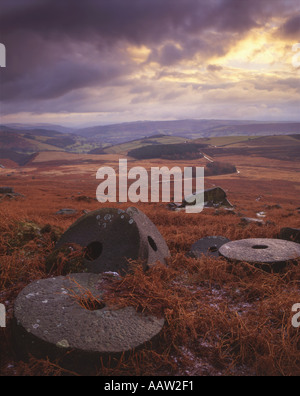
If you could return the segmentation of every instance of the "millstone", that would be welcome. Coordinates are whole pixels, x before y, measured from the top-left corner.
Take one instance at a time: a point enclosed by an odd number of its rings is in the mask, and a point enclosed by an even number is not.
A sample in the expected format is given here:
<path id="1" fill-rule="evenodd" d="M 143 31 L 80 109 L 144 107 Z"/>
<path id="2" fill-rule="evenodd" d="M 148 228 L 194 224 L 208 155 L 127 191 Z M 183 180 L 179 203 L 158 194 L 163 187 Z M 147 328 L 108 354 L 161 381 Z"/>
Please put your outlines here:
<path id="1" fill-rule="evenodd" d="M 117 272 L 121 274 L 127 273 L 129 268 L 128 259 L 136 260 L 141 259 L 145 269 L 151 267 L 158 261 L 165 264 L 165 259 L 171 255 L 164 239 L 156 227 L 145 214 L 135 208 L 130 208 L 125 211 L 113 208 L 107 208 L 91 212 L 81 218 L 72 225 L 62 237 L 56 246 L 56 250 L 67 244 L 73 243 L 82 246 L 86 249 L 84 264 L 88 272 L 95 273 L 100 273 L 110 271 Z"/>
<path id="2" fill-rule="evenodd" d="M 300 229 L 292 228 L 287 227 L 280 230 L 279 237 L 281 239 L 291 241 L 298 243 L 300 243 Z"/>
<path id="3" fill-rule="evenodd" d="M 274 239 L 246 239 L 228 243 L 222 246 L 219 251 L 221 255 L 230 260 L 241 262 L 247 262 L 252 263 L 268 272 L 277 272 L 283 269 L 289 261 L 292 261 L 300 258 L 300 245 L 296 243 Z"/>
<path id="4" fill-rule="evenodd" d="M 219 257 L 219 251 L 220 247 L 229 242 L 230 242 L 230 240 L 224 237 L 218 236 L 209 236 L 211 237 L 206 237 L 197 241 L 197 242 L 192 245 L 190 252 L 190 256 L 198 258 L 201 258 L 202 255 L 210 257 Z"/>
<path id="5" fill-rule="evenodd" d="M 15 320 L 14 337 L 17 349 L 41 358 L 47 356 L 51 359 L 71 354 L 72 359 L 82 363 L 84 358 L 90 363 L 100 356 L 117 356 L 137 348 L 141 348 L 159 334 L 164 325 L 164 319 L 159 319 L 153 316 L 147 316 L 141 313 L 137 313 L 133 307 L 128 307 L 116 310 L 103 306 L 97 310 L 91 311 L 82 307 L 74 297 L 74 293 L 81 296 L 84 290 L 89 290 L 95 298 L 101 301 L 105 279 L 103 275 L 89 274 L 73 274 L 68 277 L 51 278 L 33 282 L 20 293 L 15 302 L 14 313 Z"/>

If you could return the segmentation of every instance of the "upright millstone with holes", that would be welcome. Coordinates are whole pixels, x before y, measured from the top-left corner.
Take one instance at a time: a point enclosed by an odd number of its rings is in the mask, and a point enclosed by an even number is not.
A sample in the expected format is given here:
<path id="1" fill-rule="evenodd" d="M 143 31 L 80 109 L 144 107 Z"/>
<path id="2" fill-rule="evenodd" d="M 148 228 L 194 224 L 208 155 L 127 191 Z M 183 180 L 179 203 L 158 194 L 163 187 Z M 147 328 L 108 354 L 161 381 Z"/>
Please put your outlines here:
<path id="1" fill-rule="evenodd" d="M 117 272 L 121 274 L 127 273 L 129 269 L 128 260 L 142 260 L 144 269 L 148 268 L 159 262 L 166 264 L 165 260 L 170 254 L 169 250 L 165 241 L 155 225 L 150 220 L 146 215 L 137 209 L 132 207 L 125 211 L 120 209 L 110 208 L 106 208 L 88 213 L 77 221 L 69 228 L 56 245 L 57 250 L 68 244 L 77 244 L 85 248 L 85 256 L 84 263 L 88 272 L 95 273 L 100 273 L 110 271 Z"/>
<path id="2" fill-rule="evenodd" d="M 275 239 L 246 239 L 228 243 L 222 246 L 219 250 L 220 254 L 229 260 L 237 262 L 248 262 L 268 272 L 280 272 L 289 262 L 293 262 L 300 258 L 300 245 L 296 243 Z"/>

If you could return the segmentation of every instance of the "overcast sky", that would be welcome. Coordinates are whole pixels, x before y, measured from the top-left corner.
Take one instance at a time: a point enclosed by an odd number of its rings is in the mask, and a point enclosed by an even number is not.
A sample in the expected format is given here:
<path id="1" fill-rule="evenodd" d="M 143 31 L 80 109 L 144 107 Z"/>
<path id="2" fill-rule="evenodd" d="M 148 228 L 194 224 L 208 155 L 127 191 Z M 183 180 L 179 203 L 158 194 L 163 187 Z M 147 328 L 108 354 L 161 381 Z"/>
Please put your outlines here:
<path id="1" fill-rule="evenodd" d="M 300 70 L 292 65 L 292 45 L 300 42 L 300 0 L 67 0 L 0 0 L 0 42 L 6 46 L 7 56 L 7 68 L 0 68 L 0 92 L 1 122 L 48 122 L 75 126 L 145 120 L 164 120 L 194 118 L 277 120 L 293 121 L 300 120 Z"/>

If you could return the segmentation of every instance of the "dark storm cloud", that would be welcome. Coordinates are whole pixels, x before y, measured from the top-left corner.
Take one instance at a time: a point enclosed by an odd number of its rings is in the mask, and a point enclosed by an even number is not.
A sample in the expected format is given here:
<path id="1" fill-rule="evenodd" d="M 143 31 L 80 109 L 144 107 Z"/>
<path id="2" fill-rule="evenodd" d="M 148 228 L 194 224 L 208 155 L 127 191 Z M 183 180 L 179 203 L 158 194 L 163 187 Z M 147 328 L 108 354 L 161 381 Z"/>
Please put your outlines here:
<path id="1" fill-rule="evenodd" d="M 209 0 L 101 0 L 49 0 L 29 1 L 23 0 L 18 8 L 11 5 L 21 2 L 14 0 L 6 1 L 0 6 L 3 11 L 0 20 L 1 31 L 31 31 L 48 39 L 67 37 L 78 40 L 91 40 L 95 36 L 104 40 L 114 40 L 125 39 L 136 44 L 152 43 L 167 38 L 172 38 L 200 32 L 207 28 L 236 33 L 242 33 L 256 26 L 276 9 L 277 0 Z M 272 11 L 266 6 L 271 3 Z M 27 8 L 23 5 L 27 3 Z"/>
<path id="2" fill-rule="evenodd" d="M 146 45 L 151 51 L 147 62 L 155 62 L 164 67 L 191 59 L 198 54 L 204 62 L 212 57 L 225 55 L 233 45 L 254 27 L 262 26 L 273 16 L 289 15 L 291 19 L 282 27 L 285 35 L 297 33 L 297 22 L 289 14 L 290 6 L 297 4 L 297 0 L 280 1 L 276 0 L 94 0 L 1 0 L 0 9 L 0 41 L 7 46 L 7 68 L 1 71 L 1 101 L 24 101 L 21 108 L 26 109 L 26 101 L 41 99 L 51 101 L 76 90 L 93 87 L 103 87 L 116 84 L 125 85 L 129 74 L 138 68 L 126 53 L 125 48 L 129 45 Z M 13 104 L 10 111 L 14 111 Z"/>
<path id="3" fill-rule="evenodd" d="M 279 30 L 279 34 L 286 38 L 296 40 L 298 43 L 300 40 L 300 14 L 296 15 L 294 15 L 286 21 L 283 25 Z"/>

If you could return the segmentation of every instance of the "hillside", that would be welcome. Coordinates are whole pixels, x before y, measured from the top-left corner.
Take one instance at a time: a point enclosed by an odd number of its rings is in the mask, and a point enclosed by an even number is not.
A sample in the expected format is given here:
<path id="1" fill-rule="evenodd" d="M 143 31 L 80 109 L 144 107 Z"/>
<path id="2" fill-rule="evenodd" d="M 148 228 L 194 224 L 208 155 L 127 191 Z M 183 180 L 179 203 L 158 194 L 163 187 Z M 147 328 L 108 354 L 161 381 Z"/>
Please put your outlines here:
<path id="1" fill-rule="evenodd" d="M 218 146 L 211 143 L 216 143 L 215 139 L 210 140 L 211 146 L 204 150 L 206 154 L 215 158 L 221 157 L 244 156 L 248 158 L 255 157 L 259 157 L 289 161 L 299 161 L 300 157 L 300 140 L 297 135 L 293 136 L 285 135 L 287 136 L 274 136 L 254 137 L 250 137 L 246 140 L 237 139 L 235 142 L 231 137 L 227 139 L 227 144 L 225 138 L 222 139 L 222 144 Z M 197 139 L 197 143 L 209 142 L 205 139 Z"/>
<path id="2" fill-rule="evenodd" d="M 135 140 L 159 134 L 174 136 L 179 136 L 188 139 L 194 139 L 202 137 L 237 136 L 253 136 L 276 135 L 296 134 L 300 133 L 300 123 L 281 122 L 277 123 L 249 121 L 221 120 L 181 120 L 177 121 L 150 121 L 127 123 L 93 127 L 76 130 L 75 133 L 85 137 L 91 141 L 102 144 L 107 143 L 114 145 L 127 142 L 134 139 Z"/>
<path id="3" fill-rule="evenodd" d="M 9 150 L 6 150 L 0 149 L 0 161 L 1 165 L 9 167 L 14 166 L 17 164 L 20 166 L 24 166 L 25 165 L 33 158 L 34 154 L 30 155 L 31 154 L 24 154 Z"/>
<path id="4" fill-rule="evenodd" d="M 188 140 L 184 138 L 180 137 L 176 137 L 163 135 L 155 135 L 150 138 L 146 138 L 132 141 L 118 145 L 112 146 L 104 149 L 103 152 L 110 154 L 120 154 L 127 155 L 129 151 L 141 148 L 146 146 L 150 146 L 166 144 L 182 144 L 187 142 Z"/>
<path id="5" fill-rule="evenodd" d="M 138 148 L 132 150 L 128 152 L 128 156 L 132 157 L 136 159 L 150 159 L 157 158 L 174 160 L 189 159 L 196 159 L 203 158 L 202 149 L 206 147 L 205 145 L 191 143 L 181 144 L 165 144 L 151 145 Z"/>
<path id="6" fill-rule="evenodd" d="M 62 133 L 57 131 L 37 128 L 29 129 L 22 128 L 18 129 L 5 126 L 0 126 L 0 150 L 9 150 L 20 153 L 30 154 L 43 151 L 57 151 L 80 152 L 89 152 L 94 146 L 88 143 L 85 138 L 67 133 Z"/>

